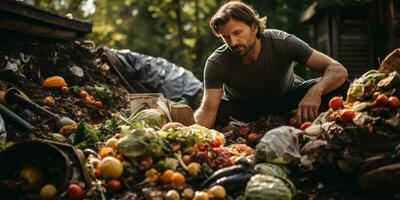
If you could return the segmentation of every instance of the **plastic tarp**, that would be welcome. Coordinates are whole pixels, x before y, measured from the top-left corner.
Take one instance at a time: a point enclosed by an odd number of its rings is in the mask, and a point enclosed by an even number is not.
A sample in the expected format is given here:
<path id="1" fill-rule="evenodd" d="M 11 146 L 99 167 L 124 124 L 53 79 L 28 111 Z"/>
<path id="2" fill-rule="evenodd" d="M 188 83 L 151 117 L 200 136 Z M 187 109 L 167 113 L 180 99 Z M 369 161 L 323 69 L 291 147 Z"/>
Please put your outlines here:
<path id="1" fill-rule="evenodd" d="M 132 71 L 135 75 L 136 80 L 141 83 L 148 85 L 153 88 L 147 88 L 155 92 L 162 92 L 166 98 L 174 100 L 190 100 L 203 86 L 202 82 L 195 77 L 192 72 L 189 71 L 182 67 L 176 65 L 163 58 L 150 56 L 141 54 L 127 50 L 118 50 L 113 52 L 115 52 L 122 63 L 128 67 L 128 71 Z"/>

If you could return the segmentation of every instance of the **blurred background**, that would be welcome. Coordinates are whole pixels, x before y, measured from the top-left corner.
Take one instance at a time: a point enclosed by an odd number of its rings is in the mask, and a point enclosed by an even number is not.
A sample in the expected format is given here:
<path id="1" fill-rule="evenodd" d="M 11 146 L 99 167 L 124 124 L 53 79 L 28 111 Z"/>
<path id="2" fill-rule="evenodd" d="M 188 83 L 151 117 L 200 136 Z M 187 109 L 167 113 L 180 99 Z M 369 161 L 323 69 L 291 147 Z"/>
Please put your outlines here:
<path id="1" fill-rule="evenodd" d="M 61 15 L 71 14 L 76 19 L 88 20 L 93 22 L 93 33 L 88 35 L 86 39 L 93 40 L 97 46 L 107 46 L 118 49 L 129 49 L 136 52 L 157 57 L 163 57 L 192 71 L 201 80 L 205 61 L 212 51 L 223 43 L 222 40 L 212 35 L 208 25 L 211 17 L 217 11 L 218 7 L 228 1 L 220 0 L 70 0 L 21 0 L 24 2 L 37 7 L 54 11 Z M 350 78 L 355 78 L 370 68 L 376 68 L 385 55 L 400 45 L 400 0 L 246 0 L 245 2 L 256 8 L 261 16 L 268 16 L 268 28 L 280 29 L 293 34 L 307 42 L 314 48 L 323 52 L 340 61 L 350 71 Z M 295 72 L 305 78 L 316 76 L 300 65 Z"/>

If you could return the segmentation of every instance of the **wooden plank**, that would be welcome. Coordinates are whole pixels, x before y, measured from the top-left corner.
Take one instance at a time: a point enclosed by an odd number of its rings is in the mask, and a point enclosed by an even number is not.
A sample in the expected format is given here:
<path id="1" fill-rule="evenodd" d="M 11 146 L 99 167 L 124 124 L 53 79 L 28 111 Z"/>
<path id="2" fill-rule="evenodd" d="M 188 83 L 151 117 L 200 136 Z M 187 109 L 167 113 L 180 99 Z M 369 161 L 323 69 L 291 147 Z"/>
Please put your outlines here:
<path id="1" fill-rule="evenodd" d="M 28 23 L 24 21 L 17 20 L 9 18 L 0 18 L 0 26 L 2 29 L 14 31 L 21 32 L 38 36 L 62 40 L 69 40 L 78 37 L 77 33 L 71 30 L 65 30 L 50 28 L 52 27 L 36 24 Z"/>
<path id="2" fill-rule="evenodd" d="M 193 111 L 188 105 L 180 104 L 172 104 L 171 107 L 170 113 L 173 121 L 175 122 L 179 122 L 186 126 L 189 126 L 194 124 L 195 123 L 194 118 Z"/>

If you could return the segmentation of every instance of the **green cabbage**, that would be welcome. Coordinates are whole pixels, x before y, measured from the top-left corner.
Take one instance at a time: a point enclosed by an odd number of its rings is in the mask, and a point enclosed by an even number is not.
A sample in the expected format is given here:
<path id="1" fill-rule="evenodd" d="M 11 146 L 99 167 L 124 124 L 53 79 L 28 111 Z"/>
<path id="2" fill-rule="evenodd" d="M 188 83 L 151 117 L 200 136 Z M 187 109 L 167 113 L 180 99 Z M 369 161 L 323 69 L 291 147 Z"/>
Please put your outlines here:
<path id="1" fill-rule="evenodd" d="M 146 110 L 142 110 L 137 113 L 132 117 L 129 120 L 130 123 L 134 124 L 141 123 L 145 123 L 148 127 L 160 129 L 162 126 L 168 122 L 166 115 L 161 110 L 157 109 L 144 109 Z"/>
<path id="2" fill-rule="evenodd" d="M 261 163 L 255 165 L 254 168 L 256 172 L 261 174 L 266 175 L 272 176 L 280 178 L 288 178 L 288 174 L 289 172 L 287 168 L 285 166 L 268 163 Z"/>
<path id="3" fill-rule="evenodd" d="M 150 128 L 143 128 L 141 129 L 132 129 L 128 130 L 122 134 L 126 136 L 124 136 L 120 139 L 117 145 L 118 151 L 122 153 L 126 157 L 131 159 L 143 156 L 147 156 L 158 157 L 164 155 L 165 145 L 164 141 L 160 136 L 154 129 Z"/>
<path id="4" fill-rule="evenodd" d="M 248 200 L 288 200 L 292 199 L 294 190 L 287 185 L 288 180 L 265 175 L 258 174 L 253 176 L 247 184 L 245 194 L 245 199 Z"/>

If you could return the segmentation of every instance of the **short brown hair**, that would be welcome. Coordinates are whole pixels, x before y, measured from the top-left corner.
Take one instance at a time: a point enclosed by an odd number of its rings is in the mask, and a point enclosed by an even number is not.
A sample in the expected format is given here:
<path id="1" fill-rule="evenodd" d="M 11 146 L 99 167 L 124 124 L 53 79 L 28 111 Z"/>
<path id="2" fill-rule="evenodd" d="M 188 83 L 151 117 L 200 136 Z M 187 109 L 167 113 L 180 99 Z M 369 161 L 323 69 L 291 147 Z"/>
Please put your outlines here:
<path id="1" fill-rule="evenodd" d="M 220 8 L 212 18 L 210 21 L 210 27 L 214 35 L 220 38 L 219 26 L 226 24 L 231 18 L 241 21 L 245 22 L 249 27 L 255 22 L 258 27 L 257 37 L 260 37 L 264 28 L 266 27 L 267 17 L 260 18 L 258 13 L 250 6 L 240 1 L 231 1 L 220 7 Z"/>

